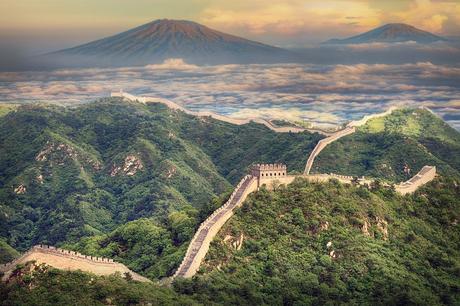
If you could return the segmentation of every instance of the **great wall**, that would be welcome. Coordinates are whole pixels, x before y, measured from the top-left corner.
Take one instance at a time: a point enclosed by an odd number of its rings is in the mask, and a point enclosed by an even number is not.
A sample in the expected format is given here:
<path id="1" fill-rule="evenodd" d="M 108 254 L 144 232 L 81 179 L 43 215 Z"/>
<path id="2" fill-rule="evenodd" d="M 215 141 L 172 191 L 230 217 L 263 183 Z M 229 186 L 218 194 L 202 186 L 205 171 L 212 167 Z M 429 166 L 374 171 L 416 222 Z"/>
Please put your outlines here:
<path id="1" fill-rule="evenodd" d="M 364 125 L 371 119 L 384 116 L 390 114 L 394 109 L 394 107 L 383 113 L 367 116 L 360 120 L 350 122 L 344 129 L 331 133 L 321 133 L 327 137 L 319 141 L 309 156 L 302 175 L 288 175 L 286 166 L 282 164 L 256 164 L 251 169 L 251 173 L 245 176 L 238 184 L 226 203 L 211 214 L 206 220 L 202 222 L 191 241 L 184 257 L 179 267 L 171 278 L 164 283 L 169 283 L 177 277 L 190 278 L 196 274 L 209 249 L 210 244 L 221 228 L 232 216 L 236 208 L 241 206 L 249 194 L 257 190 L 263 185 L 288 184 L 298 177 L 302 177 L 312 181 L 325 182 L 331 179 L 336 179 L 343 183 L 352 183 L 356 180 L 351 176 L 335 174 L 310 174 L 314 160 L 327 145 L 339 139 L 355 132 L 357 127 Z M 19 258 L 10 263 L 0 266 L 0 272 L 4 273 L 3 279 L 7 278 L 17 264 L 33 260 L 50 265 L 59 269 L 87 271 L 99 275 L 108 275 L 117 272 L 131 274 L 134 280 L 151 282 L 147 278 L 143 277 L 132 271 L 122 264 L 114 262 L 110 259 L 93 257 L 52 247 L 39 245 L 34 247 Z M 208 112 L 193 112 L 186 109 L 169 100 L 159 98 L 139 97 L 126 93 L 120 92 L 111 94 L 112 97 L 119 97 L 144 103 L 163 103 L 172 109 L 179 110 L 194 116 L 209 116 L 219 120 L 239 125 L 253 121 L 264 125 L 276 132 L 284 133 L 289 132 L 301 132 L 308 129 L 289 127 L 275 127 L 268 121 L 261 119 L 235 119 Z M 412 193 L 422 186 L 435 178 L 437 169 L 433 166 L 424 166 L 416 175 L 407 181 L 395 186 L 395 190 L 402 194 Z M 373 180 L 362 177 L 356 181 L 360 184 L 370 184 Z"/>
<path id="2" fill-rule="evenodd" d="M 113 261 L 113 259 L 84 255 L 76 252 L 45 245 L 36 245 L 23 254 L 23 255 L 9 263 L 0 265 L 0 270 L 3 274 L 2 279 L 3 281 L 7 280 L 16 267 L 18 265 L 33 261 L 39 264 L 43 263 L 58 269 L 67 270 L 79 270 L 92 273 L 98 275 L 110 275 L 119 272 L 122 276 L 126 273 L 130 274 L 133 280 L 144 282 L 151 282 L 150 280 L 132 271 L 123 264 Z"/>
<path id="3" fill-rule="evenodd" d="M 310 172 L 313 165 L 314 160 L 319 153 L 329 144 L 343 137 L 351 134 L 355 132 L 357 127 L 365 125 L 369 120 L 376 118 L 383 117 L 392 113 L 396 108 L 392 107 L 386 111 L 382 113 L 374 114 L 365 116 L 361 119 L 356 121 L 350 121 L 345 128 L 334 133 L 325 138 L 320 140 L 310 155 L 305 166 L 304 175 L 309 175 Z"/>
<path id="4" fill-rule="evenodd" d="M 156 97 L 151 97 L 137 96 L 121 91 L 119 92 L 112 92 L 110 97 L 117 97 L 126 99 L 132 101 L 137 101 L 143 103 L 161 103 L 174 110 L 179 110 L 190 115 L 200 117 L 211 117 L 217 120 L 237 125 L 243 125 L 252 122 L 259 123 L 276 132 L 281 133 L 299 133 L 305 131 L 322 134 L 326 136 L 333 134 L 334 133 L 314 128 L 305 128 L 294 126 L 285 126 L 281 127 L 273 125 L 270 121 L 255 117 L 249 117 L 245 119 L 238 119 L 214 113 L 215 112 L 205 111 L 195 112 L 187 109 L 170 100 Z"/>

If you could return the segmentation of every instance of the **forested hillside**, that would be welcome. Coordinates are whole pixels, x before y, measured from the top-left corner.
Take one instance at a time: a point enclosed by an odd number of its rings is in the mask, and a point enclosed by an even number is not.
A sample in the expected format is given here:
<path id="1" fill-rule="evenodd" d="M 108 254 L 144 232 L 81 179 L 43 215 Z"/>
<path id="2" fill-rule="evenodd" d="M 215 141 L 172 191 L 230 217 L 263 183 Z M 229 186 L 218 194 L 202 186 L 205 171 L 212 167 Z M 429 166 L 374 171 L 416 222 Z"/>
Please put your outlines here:
<path id="1" fill-rule="evenodd" d="M 460 288 L 460 227 L 458 223 L 460 216 L 460 190 L 458 180 L 440 179 L 417 191 L 415 195 L 402 197 L 390 190 L 375 186 L 370 190 L 364 187 L 346 186 L 333 181 L 326 184 L 314 183 L 299 179 L 287 187 L 281 187 L 274 192 L 263 190 L 252 195 L 220 232 L 213 244 L 201 269 L 204 275 L 194 280 L 177 284 L 178 291 L 185 293 L 194 293 L 224 304 L 315 305 L 330 303 L 371 304 L 422 304 L 426 305 L 453 304 L 458 303 Z"/>
<path id="2" fill-rule="evenodd" d="M 436 165 L 438 172 L 448 175 L 460 176 L 460 133 L 429 111 L 425 109 L 401 109 L 395 111 L 390 115 L 370 120 L 367 124 L 359 128 L 356 133 L 343 138 L 327 146 L 316 159 L 312 172 L 336 172 L 347 175 L 377 177 L 393 182 L 405 181 L 416 173 L 425 165 Z"/>
<path id="3" fill-rule="evenodd" d="M 3 305 L 20 304 L 68 304 L 77 299 L 82 305 L 125 304 L 230 305 L 312 305 L 335 304 L 396 305 L 456 305 L 459 299 L 460 243 L 460 201 L 460 181 L 453 179 L 440 178 L 420 189 L 414 195 L 400 196 L 390 189 L 375 185 L 371 188 L 343 185 L 336 181 L 325 183 L 313 183 L 300 178 L 288 186 L 281 186 L 274 192 L 263 189 L 251 195 L 245 204 L 223 228 L 214 242 L 198 275 L 190 280 L 178 279 L 171 288 L 161 288 L 154 284 L 137 283 L 117 277 L 97 277 L 83 273 L 58 271 L 41 267 L 21 267 L 9 283 L 0 285 L 0 294 L 3 298 Z M 142 229 L 145 225 L 140 220 L 137 226 Z M 135 253 L 137 246 L 129 251 Z"/>
<path id="4" fill-rule="evenodd" d="M 75 108 L 39 105 L 10 109 L 0 120 L 0 238 L 18 251 L 23 251 L 38 243 L 73 247 L 92 255 L 102 254 L 124 262 L 132 268 L 153 277 L 160 277 L 171 273 L 181 259 L 188 241 L 201 221 L 224 200 L 217 197 L 232 189 L 232 185 L 244 175 L 248 166 L 254 162 L 274 162 L 285 161 L 295 169 L 300 170 L 309 153 L 320 138 L 318 134 L 277 134 L 261 125 L 255 124 L 236 126 L 207 118 L 197 118 L 173 111 L 160 104 L 144 104 L 113 99 L 106 99 Z M 133 260 L 133 245 L 141 245 L 144 258 Z"/>

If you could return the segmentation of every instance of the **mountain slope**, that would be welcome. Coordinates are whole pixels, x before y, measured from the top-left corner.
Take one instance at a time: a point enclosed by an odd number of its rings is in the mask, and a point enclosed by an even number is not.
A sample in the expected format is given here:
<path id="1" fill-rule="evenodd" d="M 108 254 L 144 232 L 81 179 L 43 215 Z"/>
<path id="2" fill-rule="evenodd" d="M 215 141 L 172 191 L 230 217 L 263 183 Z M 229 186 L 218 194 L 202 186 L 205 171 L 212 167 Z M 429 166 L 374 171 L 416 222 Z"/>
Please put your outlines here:
<path id="1" fill-rule="evenodd" d="M 460 229 L 457 223 L 460 207 L 458 181 L 446 180 L 433 182 L 414 195 L 406 198 L 378 188 L 370 191 L 364 187 L 344 186 L 337 182 L 314 183 L 299 179 L 290 185 L 272 192 L 263 189 L 252 195 L 220 232 L 211 247 L 197 279 L 176 284 L 180 292 L 194 294 L 226 304 L 239 305 L 312 305 L 335 304 L 380 305 L 455 304 L 459 297 L 459 277 L 457 273 L 460 262 Z"/>
<path id="2" fill-rule="evenodd" d="M 327 44 L 352 44 L 373 43 L 377 42 L 384 43 L 392 43 L 412 41 L 419 43 L 430 43 L 438 41 L 446 41 L 446 39 L 444 38 L 403 23 L 394 23 L 390 24 L 387 24 L 362 34 L 343 39 L 332 39 L 324 43 Z"/>
<path id="3" fill-rule="evenodd" d="M 208 64 L 223 63 L 282 61 L 289 57 L 289 51 L 220 32 L 194 22 L 182 20 L 171 20 L 165 19 L 154 21 L 119 34 L 72 48 L 55 52 L 50 55 L 63 63 L 76 64 L 80 61 L 87 64 L 92 63 L 97 63 L 105 65 L 147 64 L 161 62 L 169 58 L 181 58 L 190 63 L 204 63 Z"/>
<path id="4" fill-rule="evenodd" d="M 460 177 L 460 133 L 429 111 L 425 109 L 400 109 L 384 117 L 371 119 L 367 124 L 359 128 L 357 132 L 332 143 L 318 155 L 312 169 L 316 172 L 324 173 L 333 172 L 357 176 L 362 175 L 381 178 L 394 182 L 406 180 L 416 173 L 425 165 L 436 165 L 438 173 L 448 176 Z"/>
<path id="5" fill-rule="evenodd" d="M 222 201 L 211 201 L 232 188 L 229 182 L 236 183 L 245 173 L 252 162 L 276 162 L 285 161 L 295 169 L 301 169 L 307 154 L 322 136 L 308 133 L 277 134 L 262 125 L 254 124 L 238 126 L 206 118 L 199 118 L 169 109 L 161 104 L 147 104 L 126 102 L 115 98 L 99 101 L 75 108 L 66 108 L 40 105 L 20 107 L 0 118 L 0 237 L 17 250 L 24 251 L 34 244 L 43 243 L 54 245 L 84 241 L 83 237 L 93 237 L 90 248 L 84 248 L 87 254 L 96 255 L 101 252 L 118 258 L 137 271 L 147 273 L 153 278 L 170 274 L 181 259 L 187 243 L 199 222 L 210 214 Z M 145 246 L 142 262 L 131 261 L 134 257 L 124 250 L 135 245 Z M 161 242 L 157 247 L 140 241 L 156 236 Z M 139 231 L 132 230 L 137 225 Z"/>
<path id="6" fill-rule="evenodd" d="M 252 195 L 220 232 L 212 244 L 199 274 L 192 279 L 177 279 L 171 288 L 161 288 L 155 283 L 137 283 L 116 276 L 100 277 L 80 272 L 59 271 L 43 267 L 19 267 L 9 282 L 0 284 L 0 296 L 4 305 L 71 304 L 77 299 L 86 305 L 166 304 L 171 305 L 320 305 L 328 304 L 373 305 L 456 305 L 459 299 L 460 235 L 458 221 L 460 217 L 458 180 L 440 178 L 425 186 L 414 195 L 403 197 L 389 190 L 377 187 L 371 190 L 361 187 L 343 185 L 335 181 L 327 183 L 313 183 L 299 179 L 287 187 L 280 187 L 274 193 L 263 189 Z M 140 232 L 145 242 L 152 238 L 149 230 L 145 236 L 145 224 L 130 224 L 118 234 L 122 241 L 130 230 Z M 148 249 L 148 245 L 132 246 L 127 251 L 139 263 L 145 256 L 139 256 L 139 247 Z M 158 245 L 158 239 L 149 242 Z"/>

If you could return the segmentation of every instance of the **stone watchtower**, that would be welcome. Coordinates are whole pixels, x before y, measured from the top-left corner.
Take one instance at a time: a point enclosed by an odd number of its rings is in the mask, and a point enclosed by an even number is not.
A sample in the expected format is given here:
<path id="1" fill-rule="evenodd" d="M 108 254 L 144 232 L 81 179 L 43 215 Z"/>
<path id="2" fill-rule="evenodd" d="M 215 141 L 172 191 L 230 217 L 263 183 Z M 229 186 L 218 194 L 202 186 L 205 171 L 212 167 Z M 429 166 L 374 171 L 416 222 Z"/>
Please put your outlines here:
<path id="1" fill-rule="evenodd" d="M 271 180 L 275 180 L 281 178 L 285 178 L 287 175 L 287 166 L 284 164 L 256 164 L 251 167 L 251 175 L 257 178 L 258 182 L 258 188 L 264 183 L 266 183 Z"/>

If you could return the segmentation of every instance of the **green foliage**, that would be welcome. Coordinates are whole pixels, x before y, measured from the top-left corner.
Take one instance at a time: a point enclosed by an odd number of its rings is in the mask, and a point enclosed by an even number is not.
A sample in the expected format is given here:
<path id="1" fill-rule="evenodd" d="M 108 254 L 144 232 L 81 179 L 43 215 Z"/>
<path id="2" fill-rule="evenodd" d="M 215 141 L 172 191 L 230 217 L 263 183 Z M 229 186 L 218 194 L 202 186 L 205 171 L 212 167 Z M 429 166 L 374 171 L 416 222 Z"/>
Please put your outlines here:
<path id="1" fill-rule="evenodd" d="M 458 180 L 442 179 L 435 181 L 412 195 L 404 197 L 380 188 L 370 191 L 363 187 L 345 186 L 333 181 L 326 183 L 315 183 L 298 179 L 288 186 L 272 192 L 263 189 L 251 196 L 231 220 L 225 225 L 212 245 L 201 270 L 205 274 L 194 279 L 178 281 L 175 285 L 176 291 L 196 297 L 204 303 L 210 300 L 224 304 L 252 305 L 343 304 L 455 304 L 459 301 L 460 277 L 460 229 L 458 222 L 460 215 L 460 190 Z M 235 237 L 244 234 L 245 239 L 241 250 L 236 250 L 229 240 L 223 241 L 229 235 Z"/>
<path id="2" fill-rule="evenodd" d="M 0 239 L 0 264 L 9 262 L 16 258 L 20 256 L 19 252 L 18 252 L 4 241 L 5 240 Z"/>
<path id="3" fill-rule="evenodd" d="M 39 105 L 22 107 L 0 118 L 0 211 L 0 236 L 17 250 L 24 251 L 34 244 L 43 243 L 54 245 L 67 244 L 75 245 L 86 237 L 107 241 L 128 222 L 144 218 L 166 231 L 168 250 L 157 255 L 148 255 L 142 264 L 122 252 L 108 254 L 117 256 L 136 270 L 157 278 L 169 274 L 180 261 L 187 243 L 192 236 L 198 223 L 209 215 L 222 201 L 211 203 L 213 198 L 232 189 L 231 184 L 239 180 L 251 163 L 285 161 L 299 169 L 319 137 L 308 133 L 294 134 L 276 134 L 262 125 L 254 124 L 236 126 L 207 118 L 196 118 L 158 104 L 129 103 L 118 99 L 104 99 L 78 108 L 66 108 Z M 125 175 L 122 170 L 112 175 L 116 167 L 122 169 L 128 155 L 138 157 L 144 167 L 134 175 Z M 21 184 L 27 187 L 25 194 L 17 194 L 12 190 Z M 148 271 L 146 262 L 159 264 Z M 106 244 L 92 250 L 105 249 Z"/>
<path id="4" fill-rule="evenodd" d="M 460 178 L 460 134 L 447 124 L 427 110 L 419 109 L 405 109 L 398 110 L 387 116 L 373 119 L 353 134 L 345 137 L 327 146 L 316 159 L 312 171 L 323 173 L 336 172 L 343 174 L 358 176 L 362 175 L 381 178 L 393 182 L 404 181 L 414 175 L 425 165 L 435 165 L 440 173 L 449 176 L 453 175 Z M 404 172 L 406 167 L 410 169 L 410 173 Z"/>
<path id="5" fill-rule="evenodd" d="M 31 271 L 23 268 L 10 283 L 0 283 L 0 305 L 109 305 L 198 305 L 192 299 L 185 296 L 180 296 L 172 290 L 153 284 L 135 282 L 125 276 L 117 275 L 106 277 L 101 277 L 81 272 L 71 272 L 39 267 Z"/>
<path id="6" fill-rule="evenodd" d="M 156 279 L 170 275 L 174 272 L 185 253 L 187 243 L 193 235 L 197 224 L 195 217 L 197 213 L 195 209 L 191 208 L 185 212 L 175 212 L 171 213 L 164 223 L 159 223 L 151 219 L 144 218 L 129 222 L 120 226 L 111 233 L 81 239 L 78 243 L 64 245 L 68 249 L 72 249 L 88 255 L 107 257 L 115 259 L 117 261 L 125 263 L 130 269 L 143 274 L 153 279 Z"/>
<path id="7" fill-rule="evenodd" d="M 378 183 L 369 188 L 343 185 L 335 180 L 322 184 L 299 180 L 288 186 L 280 185 L 273 193 L 263 189 L 252 196 L 226 225 L 212 245 L 198 276 L 192 280 L 176 280 L 173 290 L 131 281 L 129 276 L 99 278 L 82 273 L 47 270 L 37 274 L 21 272 L 28 267 L 19 267 L 16 282 L 0 285 L 2 304 L 87 304 L 178 304 L 293 305 L 338 303 L 361 304 L 453 304 L 459 299 L 459 181 L 459 134 L 426 112 L 404 110 L 380 121 L 373 120 L 359 131 L 328 146 L 315 161 L 315 171 L 372 176 L 397 182 L 410 177 L 401 171 L 406 164 L 414 173 L 425 164 L 435 164 L 444 176 L 412 195 L 404 197 Z M 239 180 L 250 164 L 257 162 L 286 162 L 290 170 L 302 171 L 308 155 L 321 137 L 318 133 L 278 134 L 259 124 L 237 126 L 207 118 L 195 118 L 157 104 L 128 103 L 117 99 L 105 99 L 77 108 L 63 108 L 52 106 L 25 106 L 0 118 L 0 233 L 5 260 L 16 255 L 9 247 L 22 251 L 39 242 L 64 246 L 89 255 L 110 257 L 153 279 L 171 275 L 182 259 L 189 241 L 199 224 L 228 198 L 233 184 Z M 144 166 L 135 175 L 111 174 L 116 167 L 123 166 L 127 155 L 137 156 Z M 50 144 L 65 145 L 47 152 L 45 161 L 37 158 Z M 28 191 L 17 195 L 13 189 L 23 183 Z M 232 243 L 243 236 L 243 247 L 238 250 Z"/>
<path id="8" fill-rule="evenodd" d="M 0 105 L 0 117 L 4 116 L 10 112 L 15 110 L 18 106 L 19 105 L 13 104 L 3 103 L 1 104 Z"/>

